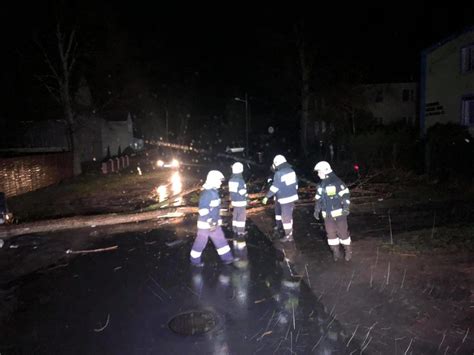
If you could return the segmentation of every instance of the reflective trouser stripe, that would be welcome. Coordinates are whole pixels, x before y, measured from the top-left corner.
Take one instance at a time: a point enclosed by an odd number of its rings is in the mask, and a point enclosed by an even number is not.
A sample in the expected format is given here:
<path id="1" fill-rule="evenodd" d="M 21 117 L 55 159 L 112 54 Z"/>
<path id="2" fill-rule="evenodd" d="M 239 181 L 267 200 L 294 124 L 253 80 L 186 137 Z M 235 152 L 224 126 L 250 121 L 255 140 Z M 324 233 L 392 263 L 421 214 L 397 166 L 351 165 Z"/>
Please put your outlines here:
<path id="1" fill-rule="evenodd" d="M 233 242 L 235 243 L 235 247 L 240 250 L 242 250 L 246 247 L 246 243 L 245 241 L 241 241 L 239 242 Z"/>
<path id="2" fill-rule="evenodd" d="M 238 227 L 245 227 L 246 223 L 245 221 L 234 221 L 236 220 L 232 221 L 232 225 Z"/>
<path id="3" fill-rule="evenodd" d="M 218 219 L 218 226 L 221 226 L 222 224 L 222 219 Z"/>
<path id="4" fill-rule="evenodd" d="M 217 253 L 220 255 L 223 255 L 229 252 L 230 252 L 231 249 L 230 249 L 229 245 L 226 245 L 222 247 L 217 249 Z"/>
<path id="5" fill-rule="evenodd" d="M 281 221 L 282 219 L 281 215 L 275 215 L 275 219 L 278 221 Z"/>
<path id="6" fill-rule="evenodd" d="M 292 229 L 293 225 L 293 221 L 289 222 L 291 223 L 283 223 L 283 227 L 285 230 L 288 229 Z"/>
<path id="7" fill-rule="evenodd" d="M 247 201 L 245 200 L 241 201 L 232 201 L 231 203 L 233 207 L 245 207 L 247 203 Z"/>
<path id="8" fill-rule="evenodd" d="M 296 194 L 291 196 L 283 198 L 278 198 L 278 202 L 281 204 L 287 204 L 295 201 L 298 200 L 298 195 Z"/>
<path id="9" fill-rule="evenodd" d="M 345 239 L 340 239 L 340 244 L 345 245 L 350 245 L 351 243 L 351 239 L 350 237 Z"/>
<path id="10" fill-rule="evenodd" d="M 335 245 L 339 245 L 340 243 L 340 242 L 339 238 L 331 238 L 333 239 L 328 239 L 328 245 L 332 245 L 331 246 Z"/>
<path id="11" fill-rule="evenodd" d="M 293 215 L 294 203 L 291 203 L 287 204 L 281 205 L 281 210 L 282 222 L 286 237 L 292 234 L 293 224 Z"/>
<path id="12" fill-rule="evenodd" d="M 192 257 L 190 258 L 199 258 L 202 254 L 202 252 L 194 251 L 196 250 L 191 250 L 190 256 Z"/>

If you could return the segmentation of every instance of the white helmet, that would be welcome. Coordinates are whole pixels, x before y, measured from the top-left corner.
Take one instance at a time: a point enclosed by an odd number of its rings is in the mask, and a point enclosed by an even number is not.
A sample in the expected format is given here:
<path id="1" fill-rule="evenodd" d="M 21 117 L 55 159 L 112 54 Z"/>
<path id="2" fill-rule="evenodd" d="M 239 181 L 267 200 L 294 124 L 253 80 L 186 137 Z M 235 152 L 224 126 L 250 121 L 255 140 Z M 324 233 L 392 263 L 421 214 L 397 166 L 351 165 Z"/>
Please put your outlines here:
<path id="1" fill-rule="evenodd" d="M 208 172 L 204 186 L 206 189 L 213 188 L 217 189 L 221 186 L 223 179 L 224 181 L 224 176 L 220 171 L 216 170 L 212 170 Z"/>
<path id="2" fill-rule="evenodd" d="M 317 171 L 320 178 L 323 179 L 330 173 L 333 172 L 329 163 L 325 161 L 320 161 L 315 165 L 314 170 Z"/>
<path id="3" fill-rule="evenodd" d="M 235 174 L 239 174 L 243 172 L 243 164 L 239 162 L 237 162 L 232 165 L 232 173 Z"/>
<path id="4" fill-rule="evenodd" d="M 286 162 L 286 158 L 282 155 L 276 155 L 273 160 L 273 164 L 276 168 L 277 167 L 282 164 Z"/>

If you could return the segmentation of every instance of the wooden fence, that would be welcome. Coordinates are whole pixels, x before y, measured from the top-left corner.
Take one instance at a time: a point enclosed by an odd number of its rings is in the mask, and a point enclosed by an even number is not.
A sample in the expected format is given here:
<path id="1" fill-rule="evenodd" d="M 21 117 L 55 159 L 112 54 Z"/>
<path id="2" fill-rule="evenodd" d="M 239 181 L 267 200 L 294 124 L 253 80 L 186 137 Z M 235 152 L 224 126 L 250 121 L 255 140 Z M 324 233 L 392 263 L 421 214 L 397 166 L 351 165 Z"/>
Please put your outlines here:
<path id="1" fill-rule="evenodd" d="M 66 178 L 72 177 L 73 173 L 72 154 L 67 152 L 54 153 L 27 155 L 12 157 L 0 157 L 0 191 L 4 192 L 7 197 L 18 195 L 44 187 L 57 183 Z"/>

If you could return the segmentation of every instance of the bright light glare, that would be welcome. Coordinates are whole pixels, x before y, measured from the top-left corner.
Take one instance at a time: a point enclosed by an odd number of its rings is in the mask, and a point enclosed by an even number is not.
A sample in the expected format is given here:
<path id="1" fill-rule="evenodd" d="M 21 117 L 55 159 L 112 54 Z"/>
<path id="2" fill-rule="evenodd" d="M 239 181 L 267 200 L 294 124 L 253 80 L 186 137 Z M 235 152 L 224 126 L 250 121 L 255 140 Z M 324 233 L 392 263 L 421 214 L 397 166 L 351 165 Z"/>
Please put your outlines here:
<path id="1" fill-rule="evenodd" d="M 181 178 L 179 172 L 175 172 L 172 176 L 171 178 L 171 182 L 172 186 L 171 186 L 173 194 L 177 194 L 181 192 L 182 190 L 182 183 Z"/>
<path id="2" fill-rule="evenodd" d="M 163 167 L 164 166 L 164 162 L 162 160 L 158 160 L 157 162 L 157 166 L 159 167 Z"/>
<path id="3" fill-rule="evenodd" d="M 174 167 L 179 167 L 180 164 L 178 160 L 174 159 L 171 161 L 171 166 Z"/>
<path id="4" fill-rule="evenodd" d="M 167 189 L 166 185 L 161 185 L 155 189 L 158 195 L 159 202 L 163 202 L 167 197 Z"/>

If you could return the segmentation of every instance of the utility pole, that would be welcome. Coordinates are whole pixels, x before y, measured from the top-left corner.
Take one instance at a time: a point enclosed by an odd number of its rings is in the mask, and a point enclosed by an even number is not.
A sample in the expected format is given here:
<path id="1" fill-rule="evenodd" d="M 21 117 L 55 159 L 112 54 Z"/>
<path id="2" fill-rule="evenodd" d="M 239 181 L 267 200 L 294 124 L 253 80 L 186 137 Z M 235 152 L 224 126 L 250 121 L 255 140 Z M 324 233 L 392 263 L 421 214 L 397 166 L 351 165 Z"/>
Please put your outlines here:
<path id="1" fill-rule="evenodd" d="M 244 102 L 245 104 L 245 131 L 246 147 L 247 157 L 249 157 L 249 110 L 248 95 L 249 94 L 245 93 L 245 99 L 242 99 L 238 97 L 235 97 L 234 100 L 237 101 Z"/>

